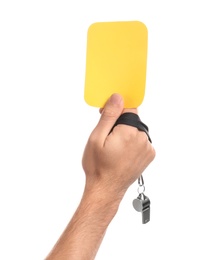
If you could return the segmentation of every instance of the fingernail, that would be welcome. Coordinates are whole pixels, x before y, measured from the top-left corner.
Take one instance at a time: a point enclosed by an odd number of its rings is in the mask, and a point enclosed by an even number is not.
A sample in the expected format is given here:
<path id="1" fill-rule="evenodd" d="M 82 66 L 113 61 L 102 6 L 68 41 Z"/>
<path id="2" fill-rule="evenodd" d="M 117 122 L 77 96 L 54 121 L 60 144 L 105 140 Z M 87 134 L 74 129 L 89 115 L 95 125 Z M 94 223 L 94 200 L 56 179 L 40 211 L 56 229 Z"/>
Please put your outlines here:
<path id="1" fill-rule="evenodd" d="M 123 99 L 122 96 L 116 93 L 111 96 L 109 102 L 110 100 L 110 103 L 117 105 L 121 105 L 119 104 L 123 103 Z"/>

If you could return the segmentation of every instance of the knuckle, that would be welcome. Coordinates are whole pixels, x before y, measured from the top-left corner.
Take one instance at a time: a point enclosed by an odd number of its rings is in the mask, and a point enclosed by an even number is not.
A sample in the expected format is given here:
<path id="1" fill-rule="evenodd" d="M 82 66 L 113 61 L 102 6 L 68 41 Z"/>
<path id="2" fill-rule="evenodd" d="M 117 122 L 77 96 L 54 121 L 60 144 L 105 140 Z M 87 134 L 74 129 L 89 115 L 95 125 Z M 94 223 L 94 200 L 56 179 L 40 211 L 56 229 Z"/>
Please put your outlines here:
<path id="1" fill-rule="evenodd" d="M 155 159 L 156 153 L 154 148 L 150 142 L 148 142 L 148 146 L 146 150 L 146 152 L 149 162 L 151 162 Z"/>
<path id="2" fill-rule="evenodd" d="M 92 133 L 90 136 L 88 141 L 90 145 L 94 146 L 97 145 L 98 141 L 98 139 L 96 135 L 97 134 Z"/>
<path id="3" fill-rule="evenodd" d="M 156 156 L 156 152 L 153 146 L 152 148 L 151 151 L 152 149 L 151 154 L 152 160 L 154 160 Z"/>
<path id="4" fill-rule="evenodd" d="M 146 146 L 149 142 L 148 137 L 146 133 L 142 131 L 139 131 L 137 128 L 137 137 L 141 145 L 142 144 L 144 146 Z"/>

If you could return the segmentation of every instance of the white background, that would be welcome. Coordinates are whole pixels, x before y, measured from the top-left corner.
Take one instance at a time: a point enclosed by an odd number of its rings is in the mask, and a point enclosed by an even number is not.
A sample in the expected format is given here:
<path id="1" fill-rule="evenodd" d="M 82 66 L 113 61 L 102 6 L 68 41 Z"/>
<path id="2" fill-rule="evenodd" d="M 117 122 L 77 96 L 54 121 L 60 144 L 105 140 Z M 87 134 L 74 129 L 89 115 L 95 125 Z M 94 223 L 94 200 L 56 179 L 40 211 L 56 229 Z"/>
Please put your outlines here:
<path id="1" fill-rule="evenodd" d="M 156 159 L 144 173 L 147 194 L 151 200 L 151 222 L 146 225 L 141 225 L 141 215 L 133 210 L 132 201 L 137 195 L 137 183 L 133 184 L 129 189 L 121 204 L 117 215 L 109 227 L 96 259 L 118 260 L 153 259 L 160 260 L 203 259 L 202 247 L 203 235 L 203 212 L 202 208 L 203 186 L 202 178 L 203 170 L 202 134 L 203 128 L 202 122 L 203 52 L 203 28 L 202 1 L 198 0 L 187 1 L 135 0 L 54 1 L 48 0 L 20 1 L 0 0 L 0 260 L 42 260 L 49 252 L 70 219 L 80 200 L 84 185 L 84 175 L 81 164 L 82 154 L 88 137 L 100 116 L 97 108 L 90 107 L 84 102 L 83 95 L 85 69 L 86 33 L 90 23 L 101 21 L 119 21 L 138 20 L 144 22 L 148 28 L 149 38 L 146 92 L 144 101 L 139 109 L 140 117 L 149 127 L 152 140 L 157 153 Z"/>

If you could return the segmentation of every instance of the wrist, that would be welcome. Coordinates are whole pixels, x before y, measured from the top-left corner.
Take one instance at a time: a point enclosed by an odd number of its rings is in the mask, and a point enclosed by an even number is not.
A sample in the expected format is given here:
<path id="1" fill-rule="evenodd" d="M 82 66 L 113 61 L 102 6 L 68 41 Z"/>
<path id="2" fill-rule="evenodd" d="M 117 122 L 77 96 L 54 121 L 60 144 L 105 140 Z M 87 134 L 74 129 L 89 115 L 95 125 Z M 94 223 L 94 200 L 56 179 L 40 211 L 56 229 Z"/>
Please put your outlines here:
<path id="1" fill-rule="evenodd" d="M 81 203 L 86 207 L 88 207 L 91 214 L 97 214 L 101 216 L 104 224 L 105 224 L 111 221 L 117 212 L 121 201 L 123 197 L 122 195 L 120 196 L 115 196 L 111 193 L 105 192 L 102 188 L 94 187 L 88 188 L 86 185 L 84 192 Z"/>

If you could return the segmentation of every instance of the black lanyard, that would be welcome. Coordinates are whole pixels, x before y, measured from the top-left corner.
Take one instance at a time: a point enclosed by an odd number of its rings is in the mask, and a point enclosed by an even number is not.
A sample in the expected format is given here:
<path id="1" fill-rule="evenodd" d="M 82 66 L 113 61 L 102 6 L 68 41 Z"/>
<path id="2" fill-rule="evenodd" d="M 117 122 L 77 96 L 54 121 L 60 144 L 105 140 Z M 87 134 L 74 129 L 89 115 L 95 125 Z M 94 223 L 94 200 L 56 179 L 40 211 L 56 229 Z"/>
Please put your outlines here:
<path id="1" fill-rule="evenodd" d="M 152 142 L 151 138 L 150 137 L 148 132 L 149 132 L 148 126 L 142 122 L 137 114 L 131 112 L 127 112 L 125 113 L 124 113 L 118 118 L 116 122 L 112 128 L 110 132 L 111 133 L 114 127 L 119 124 L 123 124 L 131 126 L 136 127 L 138 130 L 143 131 L 147 134 L 149 141 Z"/>

